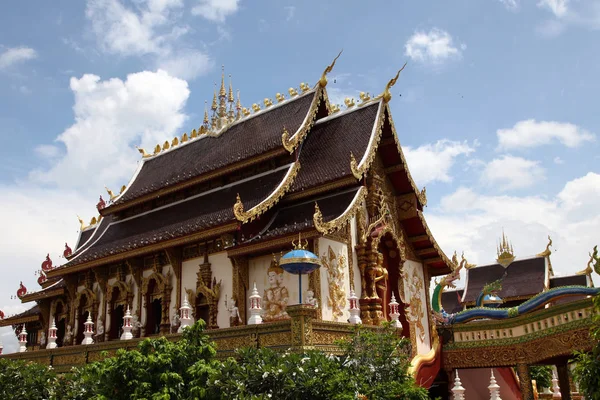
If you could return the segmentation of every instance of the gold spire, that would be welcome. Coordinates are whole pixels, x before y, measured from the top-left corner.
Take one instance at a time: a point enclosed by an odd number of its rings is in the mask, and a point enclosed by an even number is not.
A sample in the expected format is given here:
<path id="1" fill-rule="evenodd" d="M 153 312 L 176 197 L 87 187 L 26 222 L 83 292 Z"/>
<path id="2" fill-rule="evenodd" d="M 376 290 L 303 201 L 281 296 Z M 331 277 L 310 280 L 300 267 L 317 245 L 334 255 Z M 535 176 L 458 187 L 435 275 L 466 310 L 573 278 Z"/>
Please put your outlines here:
<path id="1" fill-rule="evenodd" d="M 207 101 L 205 99 L 205 107 L 204 114 L 203 125 L 208 126 L 209 122 L 209 118 L 208 111 Z"/>
<path id="2" fill-rule="evenodd" d="M 237 99 L 235 109 L 236 107 L 236 119 L 242 118 L 241 117 L 241 113 L 242 107 L 240 97 L 240 92 L 238 89 L 237 94 Z"/>
<path id="3" fill-rule="evenodd" d="M 233 103 L 235 101 L 233 92 L 232 85 L 231 74 L 229 74 L 229 86 L 228 97 L 228 101 L 229 103 Z"/>
<path id="4" fill-rule="evenodd" d="M 222 76 L 220 89 L 219 93 L 219 97 L 226 97 L 227 93 L 226 92 L 224 78 L 224 65 L 222 65 Z"/>
<path id="5" fill-rule="evenodd" d="M 506 268 L 513 262 L 515 258 L 512 244 L 507 239 L 503 229 L 502 237 L 497 246 L 497 257 L 498 257 L 496 261 L 505 268 Z"/>
<path id="6" fill-rule="evenodd" d="M 212 111 L 216 111 L 218 106 L 217 99 L 216 86 L 216 82 L 214 85 L 215 87 L 214 92 L 213 99 L 211 107 Z"/>
<path id="7" fill-rule="evenodd" d="M 334 59 L 332 63 L 325 69 L 318 83 L 321 87 L 325 87 L 327 84 L 327 79 L 326 75 L 333 70 L 333 66 L 334 67 L 337 60 L 341 55 L 343 51 L 343 50 L 339 52 L 339 53 Z"/>

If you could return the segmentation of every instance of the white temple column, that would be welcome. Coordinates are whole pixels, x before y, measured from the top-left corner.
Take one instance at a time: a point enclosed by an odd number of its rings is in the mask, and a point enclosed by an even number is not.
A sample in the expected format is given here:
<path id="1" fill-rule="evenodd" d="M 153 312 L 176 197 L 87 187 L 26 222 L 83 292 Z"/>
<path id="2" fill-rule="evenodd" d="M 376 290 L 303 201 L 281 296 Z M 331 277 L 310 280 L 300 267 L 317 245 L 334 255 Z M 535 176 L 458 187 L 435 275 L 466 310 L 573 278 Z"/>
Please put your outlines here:
<path id="1" fill-rule="evenodd" d="M 132 329 L 133 329 L 132 322 L 133 317 L 132 317 L 129 305 L 127 305 L 127 307 L 126 312 L 123 318 L 123 328 L 122 326 L 123 331 L 120 340 L 129 340 L 133 338 Z"/>
<path id="2" fill-rule="evenodd" d="M 462 385 L 461 381 L 459 377 L 458 370 L 455 370 L 455 382 L 454 386 L 451 390 L 453 394 L 453 400 L 465 400 L 465 395 L 464 397 L 465 389 Z"/>
<path id="3" fill-rule="evenodd" d="M 193 317 L 191 315 L 191 307 L 189 303 L 187 293 L 184 298 L 184 302 L 180 308 L 180 325 L 177 331 L 179 333 L 183 332 L 183 328 L 193 325 L 194 321 Z"/>
<path id="4" fill-rule="evenodd" d="M 85 336 L 81 343 L 82 345 L 86 345 L 93 344 L 94 342 L 92 337 L 94 333 L 93 331 L 93 327 L 94 323 L 92 322 L 91 313 L 88 313 L 88 317 L 85 323 L 84 324 L 84 336 Z"/>
<path id="5" fill-rule="evenodd" d="M 350 317 L 348 321 L 351 324 L 362 324 L 362 321 L 360 317 L 360 309 L 358 303 L 358 298 L 355 293 L 353 289 L 350 290 L 350 295 L 348 299 L 349 301 L 349 309 Z"/>
<path id="6" fill-rule="evenodd" d="M 251 315 L 248 321 L 248 325 L 258 324 L 262 324 L 261 310 L 262 312 L 261 305 L 261 297 L 258 292 L 256 285 L 255 281 L 253 287 L 250 298 L 250 313 Z"/>
<path id="7" fill-rule="evenodd" d="M 46 347 L 46 349 L 53 349 L 57 347 L 57 342 L 56 344 L 57 336 L 57 328 L 55 322 L 55 318 L 53 318 L 52 321 L 51 327 L 49 328 L 48 339 L 48 343 Z"/>
<path id="8" fill-rule="evenodd" d="M 19 342 L 20 346 L 19 348 L 19 352 L 26 352 L 27 350 L 27 333 L 26 328 L 24 323 L 23 326 L 22 330 L 19 335 Z"/>
<path id="9" fill-rule="evenodd" d="M 500 387 L 496 382 L 493 370 L 492 368 L 491 370 L 490 385 L 489 384 L 488 388 L 490 392 L 490 400 L 502 400 L 500 396 Z"/>

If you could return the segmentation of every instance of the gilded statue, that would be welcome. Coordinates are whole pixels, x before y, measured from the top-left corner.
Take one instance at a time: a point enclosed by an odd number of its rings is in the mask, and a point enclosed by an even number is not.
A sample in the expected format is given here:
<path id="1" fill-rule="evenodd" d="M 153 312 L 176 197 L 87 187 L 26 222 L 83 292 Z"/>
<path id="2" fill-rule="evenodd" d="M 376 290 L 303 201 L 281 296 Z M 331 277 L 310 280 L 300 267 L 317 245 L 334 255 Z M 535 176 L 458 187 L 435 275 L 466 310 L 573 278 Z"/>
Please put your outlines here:
<path id="1" fill-rule="evenodd" d="M 271 286 L 264 291 L 263 300 L 263 307 L 265 311 L 263 317 L 263 321 L 267 322 L 271 321 L 275 321 L 288 318 L 286 310 L 289 298 L 289 293 L 287 288 L 283 284 L 283 269 L 279 266 L 278 262 L 274 259 L 267 271 L 269 286 Z"/>
<path id="2" fill-rule="evenodd" d="M 375 262 L 368 265 L 367 270 L 368 279 L 369 287 L 368 294 L 369 298 L 375 299 L 380 298 L 385 298 L 385 293 L 387 290 L 388 273 L 387 269 L 383 267 L 383 256 L 380 252 L 375 255 L 371 255 L 371 257 L 375 258 Z"/>
<path id="3" fill-rule="evenodd" d="M 327 304 L 332 310 L 334 321 L 343 316 L 343 311 L 346 305 L 346 297 L 344 289 L 344 281 L 345 276 L 344 271 L 347 267 L 346 257 L 341 253 L 338 258 L 330 245 L 328 248 L 328 256 L 321 256 L 321 262 L 327 272 L 328 284 L 328 295 Z"/>

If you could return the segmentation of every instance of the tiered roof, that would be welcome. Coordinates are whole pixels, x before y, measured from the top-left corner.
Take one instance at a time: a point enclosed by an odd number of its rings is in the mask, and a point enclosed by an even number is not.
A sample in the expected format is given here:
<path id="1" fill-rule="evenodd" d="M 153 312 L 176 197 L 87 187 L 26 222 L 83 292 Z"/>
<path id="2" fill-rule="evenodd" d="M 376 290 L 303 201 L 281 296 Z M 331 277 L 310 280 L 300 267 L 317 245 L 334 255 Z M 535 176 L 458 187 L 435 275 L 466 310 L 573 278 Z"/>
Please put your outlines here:
<path id="1" fill-rule="evenodd" d="M 111 200 L 107 205 L 102 198 L 98 206 L 101 216 L 93 226 L 83 229 L 74 252 L 65 264 L 48 272 L 48 278 L 56 277 L 170 247 L 231 233 L 237 236 L 235 246 L 239 247 L 299 231 L 314 230 L 314 203 L 318 202 L 323 222 L 346 218 L 356 211 L 356 205 L 363 196 L 363 178 L 378 154 L 397 195 L 413 193 L 417 199 L 415 216 L 401 222 L 411 242 L 421 253 L 429 266 L 443 273 L 449 270 L 450 262 L 439 248 L 428 229 L 422 214 L 426 202 L 424 192 L 418 191 L 409 173 L 395 130 L 388 104 L 391 97 L 389 90 L 399 76 L 392 79 L 382 94 L 374 99 L 362 93 L 359 105 L 348 98 L 344 112 L 329 103 L 326 90 L 326 75 L 333 67 L 335 61 L 325 71 L 319 81 L 312 89 L 302 83 L 300 90 L 290 89 L 290 98 L 277 94 L 277 105 L 265 98 L 263 110 L 255 104 L 252 113 L 236 104 L 237 114 L 225 112 L 224 102 L 233 96 L 225 96 L 223 78 L 219 95 L 220 105 L 216 106 L 217 93 L 212 108 L 215 113 L 211 122 L 206 114 L 201 128 L 156 148 L 153 156 L 142 150 L 143 158 L 129 185 L 118 196 L 110 192 Z"/>

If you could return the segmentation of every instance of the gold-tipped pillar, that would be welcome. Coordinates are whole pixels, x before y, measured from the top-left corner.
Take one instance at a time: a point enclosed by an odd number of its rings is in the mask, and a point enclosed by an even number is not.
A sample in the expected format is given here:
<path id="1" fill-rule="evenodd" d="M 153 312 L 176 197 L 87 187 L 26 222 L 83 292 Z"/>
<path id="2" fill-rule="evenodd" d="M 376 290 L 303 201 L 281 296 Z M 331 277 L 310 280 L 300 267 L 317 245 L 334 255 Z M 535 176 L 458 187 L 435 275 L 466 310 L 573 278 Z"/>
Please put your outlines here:
<path id="1" fill-rule="evenodd" d="M 522 394 L 522 400 L 534 400 L 534 395 L 533 388 L 529 366 L 524 363 L 520 363 L 516 365 L 516 369 L 519 377 L 521 394 Z"/>
<path id="2" fill-rule="evenodd" d="M 561 397 L 564 400 L 571 400 L 571 393 L 569 375 L 567 364 L 562 364 L 556 365 Z"/>
<path id="3" fill-rule="evenodd" d="M 292 350 L 297 351 L 303 351 L 313 349 L 312 321 L 317 318 L 317 311 L 313 306 L 304 304 L 289 305 L 286 310 L 291 319 L 292 346 Z"/>

